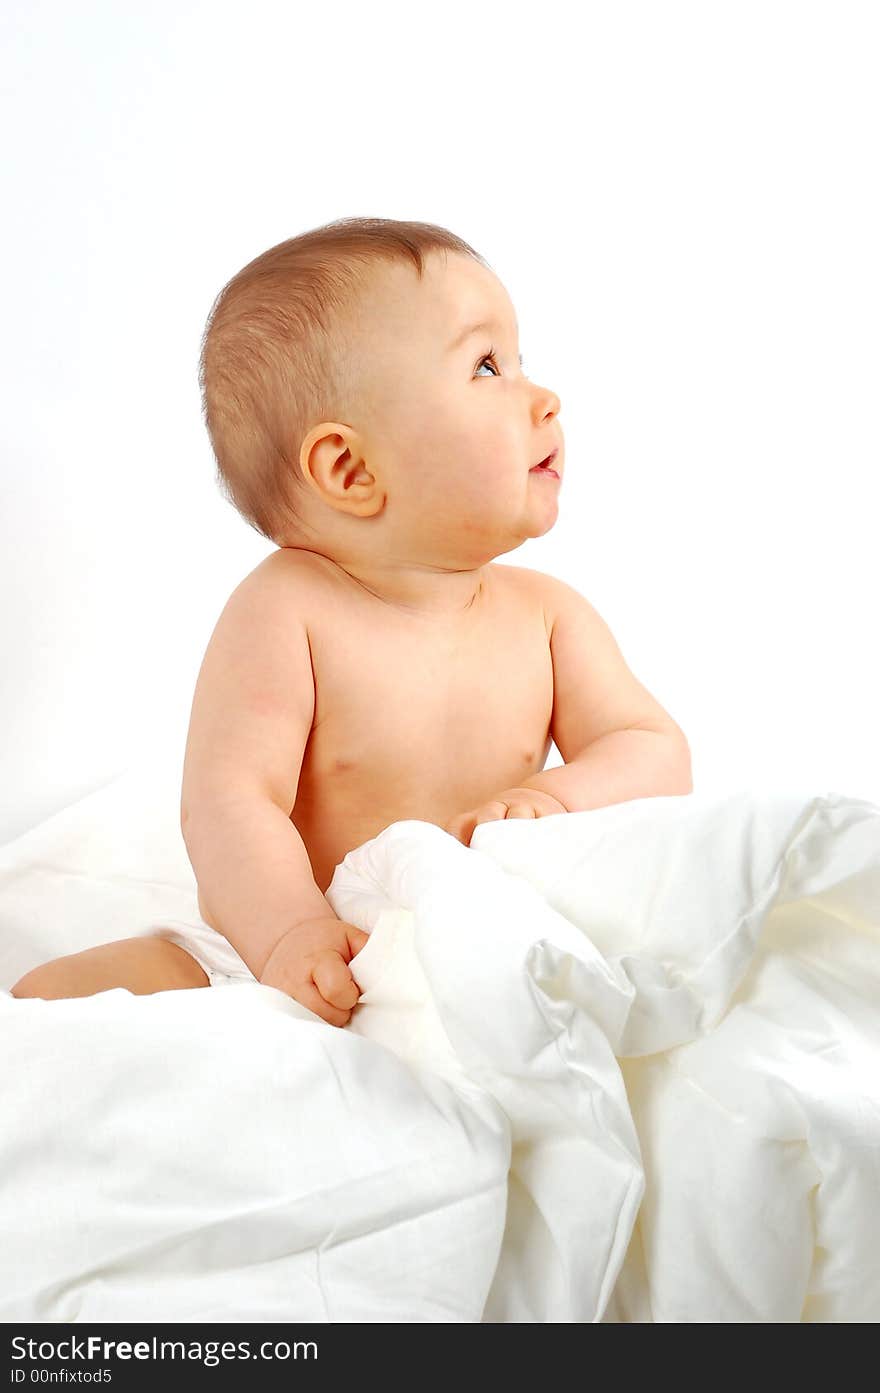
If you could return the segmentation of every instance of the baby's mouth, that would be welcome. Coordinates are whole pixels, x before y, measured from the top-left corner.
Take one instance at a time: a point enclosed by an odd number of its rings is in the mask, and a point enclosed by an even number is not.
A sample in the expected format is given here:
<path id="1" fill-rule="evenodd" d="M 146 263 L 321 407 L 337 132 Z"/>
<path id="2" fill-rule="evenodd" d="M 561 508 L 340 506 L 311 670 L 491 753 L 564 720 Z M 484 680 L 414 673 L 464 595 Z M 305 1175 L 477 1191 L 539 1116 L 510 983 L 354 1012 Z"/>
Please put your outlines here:
<path id="1" fill-rule="evenodd" d="M 532 468 L 529 472 L 545 474 L 559 480 L 560 477 L 557 471 L 551 467 L 558 454 L 558 447 L 544 460 Z"/>

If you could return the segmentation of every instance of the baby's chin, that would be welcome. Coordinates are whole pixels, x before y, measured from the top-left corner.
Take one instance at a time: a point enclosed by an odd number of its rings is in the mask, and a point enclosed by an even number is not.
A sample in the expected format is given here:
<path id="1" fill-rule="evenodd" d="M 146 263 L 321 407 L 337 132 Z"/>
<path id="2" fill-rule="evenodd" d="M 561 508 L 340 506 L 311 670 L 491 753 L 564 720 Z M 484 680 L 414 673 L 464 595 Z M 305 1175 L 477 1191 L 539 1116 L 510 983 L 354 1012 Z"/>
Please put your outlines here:
<path id="1" fill-rule="evenodd" d="M 558 518 L 558 513 L 554 513 L 546 522 L 546 523 L 531 535 L 539 537 L 544 535 L 552 529 Z"/>
<path id="2" fill-rule="evenodd" d="M 536 538 L 546 535 L 554 526 L 558 518 L 558 508 L 548 508 L 543 510 L 530 509 L 527 515 L 523 518 L 518 545 L 529 539 Z"/>
<path id="3" fill-rule="evenodd" d="M 529 536 L 542 536 L 552 529 L 559 517 L 558 488 L 552 481 L 538 479 L 536 483 L 536 493 L 539 487 L 542 492 L 548 495 L 539 505 L 534 499 L 529 500 L 531 505 L 528 511 L 528 523 L 531 529 Z"/>

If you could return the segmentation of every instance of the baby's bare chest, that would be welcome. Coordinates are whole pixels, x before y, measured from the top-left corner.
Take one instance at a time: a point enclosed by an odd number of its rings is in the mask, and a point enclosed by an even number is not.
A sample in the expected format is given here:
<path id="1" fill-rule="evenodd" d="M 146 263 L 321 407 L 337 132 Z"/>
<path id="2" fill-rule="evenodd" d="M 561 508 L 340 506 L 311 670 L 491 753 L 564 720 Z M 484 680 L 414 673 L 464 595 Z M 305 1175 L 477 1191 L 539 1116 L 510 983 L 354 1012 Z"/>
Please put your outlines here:
<path id="1" fill-rule="evenodd" d="M 323 622 L 310 628 L 316 692 L 315 717 L 301 772 L 301 813 L 306 805 L 327 815 L 336 801 L 340 815 L 372 812 L 377 819 L 415 817 L 434 821 L 542 770 L 549 750 L 553 692 L 552 662 L 542 605 L 524 586 L 498 583 L 494 603 L 473 626 L 424 628 L 403 622 L 370 627 L 363 612 L 326 611 Z"/>

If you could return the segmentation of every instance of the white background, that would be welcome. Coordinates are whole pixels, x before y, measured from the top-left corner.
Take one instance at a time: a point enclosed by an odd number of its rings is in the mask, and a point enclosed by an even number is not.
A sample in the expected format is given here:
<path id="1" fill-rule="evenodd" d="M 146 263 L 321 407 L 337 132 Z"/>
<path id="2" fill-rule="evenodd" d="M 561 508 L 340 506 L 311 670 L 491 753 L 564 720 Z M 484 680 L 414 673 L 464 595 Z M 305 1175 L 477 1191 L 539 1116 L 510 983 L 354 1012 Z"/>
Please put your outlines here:
<path id="1" fill-rule="evenodd" d="M 583 592 L 609 622 L 632 668 L 688 733 L 697 790 L 832 790 L 880 802 L 877 515 L 880 276 L 878 9 L 873 3 L 785 3 L 443 4 L 131 3 L 7 0 L 2 10 L 4 172 L 2 385 L 2 794 L 0 842 L 28 828 L 151 753 L 182 760 L 193 686 L 210 633 L 231 590 L 272 548 L 219 495 L 199 406 L 198 343 L 215 294 L 241 266 L 274 243 L 340 216 L 367 215 L 438 222 L 464 236 L 500 274 L 517 308 L 526 371 L 560 393 L 567 469 L 557 527 L 501 560 L 556 573 Z"/>

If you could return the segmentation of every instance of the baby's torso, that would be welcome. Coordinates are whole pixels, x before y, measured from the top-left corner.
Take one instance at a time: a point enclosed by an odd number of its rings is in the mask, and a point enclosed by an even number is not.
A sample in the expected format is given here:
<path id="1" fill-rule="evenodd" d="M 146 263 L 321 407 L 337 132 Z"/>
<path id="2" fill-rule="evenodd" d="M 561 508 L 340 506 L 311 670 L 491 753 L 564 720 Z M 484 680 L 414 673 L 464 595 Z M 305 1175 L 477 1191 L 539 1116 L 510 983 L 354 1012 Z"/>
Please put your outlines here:
<path id="1" fill-rule="evenodd" d="M 315 712 L 291 817 L 307 849 L 318 887 L 324 892 L 344 855 L 396 821 L 413 818 L 443 826 L 449 818 L 540 772 L 549 752 L 554 680 L 548 634 L 534 574 L 520 568 L 494 563 L 486 568 L 482 601 L 459 620 L 431 622 L 395 611 L 340 572 L 333 561 L 299 549 L 287 561 L 303 568 L 309 637 L 315 680 Z"/>

